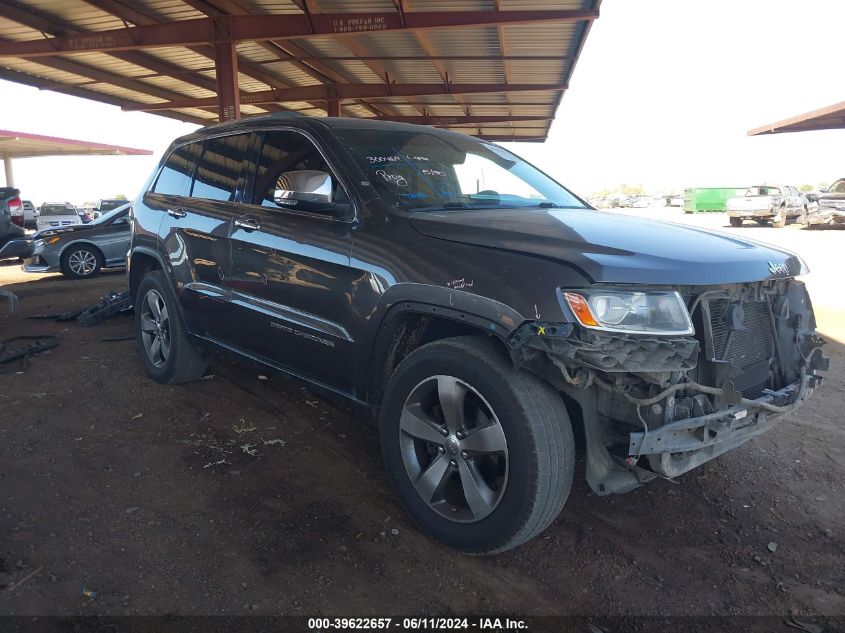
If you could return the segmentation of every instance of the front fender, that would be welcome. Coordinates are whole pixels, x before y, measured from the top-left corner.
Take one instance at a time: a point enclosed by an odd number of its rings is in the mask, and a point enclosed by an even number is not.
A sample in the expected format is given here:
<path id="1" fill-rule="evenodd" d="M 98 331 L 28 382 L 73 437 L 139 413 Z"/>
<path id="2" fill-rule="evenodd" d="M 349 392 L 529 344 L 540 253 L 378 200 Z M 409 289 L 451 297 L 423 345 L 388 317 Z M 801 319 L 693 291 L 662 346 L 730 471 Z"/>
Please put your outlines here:
<path id="1" fill-rule="evenodd" d="M 374 360 L 381 358 L 384 350 L 393 337 L 392 326 L 404 316 L 410 313 L 448 319 L 460 323 L 465 323 L 481 331 L 487 332 L 505 341 L 526 320 L 523 315 L 509 306 L 494 300 L 460 290 L 414 283 L 401 283 L 390 287 L 381 297 L 378 304 L 368 320 L 367 326 L 359 343 L 355 367 L 370 367 Z M 356 392 L 364 397 L 369 390 L 370 371 L 362 371 L 356 378 Z"/>

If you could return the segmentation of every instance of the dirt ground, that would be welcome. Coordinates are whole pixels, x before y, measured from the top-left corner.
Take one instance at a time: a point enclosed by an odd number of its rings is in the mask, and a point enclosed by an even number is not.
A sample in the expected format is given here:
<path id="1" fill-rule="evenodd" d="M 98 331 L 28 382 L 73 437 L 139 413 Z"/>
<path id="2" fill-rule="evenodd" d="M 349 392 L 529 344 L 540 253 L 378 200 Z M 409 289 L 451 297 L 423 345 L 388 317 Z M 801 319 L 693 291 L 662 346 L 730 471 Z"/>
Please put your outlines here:
<path id="1" fill-rule="evenodd" d="M 812 284 L 822 331 L 834 337 L 826 348 L 832 367 L 825 384 L 803 408 L 790 416 L 773 431 L 673 482 L 659 480 L 624 496 L 598 497 L 589 491 L 579 462 L 575 485 L 562 515 L 542 536 L 512 552 L 491 558 L 461 557 L 423 536 L 405 518 L 386 482 L 373 429 L 288 382 L 250 367 L 218 362 L 205 380 L 179 387 L 160 386 L 146 378 L 132 341 L 103 342 L 101 338 L 131 335 L 131 319 L 119 316 L 95 327 L 24 319 L 25 315 L 73 310 L 124 284 L 121 271 L 82 283 L 54 275 L 25 275 L 14 265 L 0 265 L 0 284 L 20 297 L 19 314 L 7 316 L 0 301 L 0 338 L 42 333 L 59 335 L 62 346 L 33 358 L 25 372 L 0 375 L 0 588 L 0 615 L 144 614 L 428 614 L 483 613 L 534 614 L 794 614 L 845 614 L 845 424 L 845 336 L 837 289 L 823 279 Z M 841 255 L 845 232 L 816 233 L 791 227 L 766 233 L 807 248 L 811 258 Z M 717 223 L 722 220 L 672 217 L 677 220 Z"/>

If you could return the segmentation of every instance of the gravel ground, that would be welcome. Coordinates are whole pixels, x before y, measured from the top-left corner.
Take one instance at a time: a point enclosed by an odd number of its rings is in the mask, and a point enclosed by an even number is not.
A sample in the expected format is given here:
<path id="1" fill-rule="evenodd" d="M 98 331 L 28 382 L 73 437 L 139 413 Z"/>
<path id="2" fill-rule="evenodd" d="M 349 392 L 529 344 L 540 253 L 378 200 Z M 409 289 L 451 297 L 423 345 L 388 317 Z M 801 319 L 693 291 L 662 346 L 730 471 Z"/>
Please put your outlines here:
<path id="1" fill-rule="evenodd" d="M 15 265 L 0 265 L 0 284 L 19 294 L 19 315 L 0 315 L 0 339 L 23 334 L 57 334 L 63 345 L 33 359 L 25 373 L 0 375 L 0 588 L 0 615 L 155 614 L 449 614 L 453 613 L 592 614 L 845 614 L 845 428 L 841 419 L 845 398 L 845 320 L 837 265 L 845 233 L 807 231 L 793 225 L 784 229 L 742 228 L 741 234 L 785 244 L 803 254 L 815 271 L 808 278 L 833 364 L 827 381 L 809 402 L 770 433 L 670 483 L 661 479 L 624 496 L 598 498 L 586 487 L 580 462 L 570 499 L 559 519 L 540 537 L 511 553 L 482 559 L 456 555 L 420 534 L 403 515 L 386 482 L 372 428 L 286 381 L 231 362 L 215 363 L 210 377 L 187 386 L 162 386 L 147 380 L 131 341 L 104 342 L 100 339 L 131 334 L 131 320 L 120 316 L 87 330 L 73 323 L 24 320 L 23 315 L 72 310 L 123 284 L 123 273 L 110 273 L 84 283 L 53 275 L 24 275 Z M 673 208 L 638 212 L 722 229 L 724 216 L 685 216 Z"/>

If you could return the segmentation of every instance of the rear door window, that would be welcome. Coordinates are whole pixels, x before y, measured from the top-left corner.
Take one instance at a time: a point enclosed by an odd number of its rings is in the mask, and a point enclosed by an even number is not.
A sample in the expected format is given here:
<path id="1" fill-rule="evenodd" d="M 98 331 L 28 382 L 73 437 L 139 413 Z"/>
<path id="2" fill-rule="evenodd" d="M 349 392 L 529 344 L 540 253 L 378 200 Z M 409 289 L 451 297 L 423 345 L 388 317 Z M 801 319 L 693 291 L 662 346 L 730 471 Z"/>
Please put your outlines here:
<path id="1" fill-rule="evenodd" d="M 153 192 L 168 195 L 185 196 L 189 194 L 192 175 L 198 158 L 201 152 L 201 143 L 197 142 L 184 145 L 173 150 L 163 166 L 154 186 Z"/>
<path id="2" fill-rule="evenodd" d="M 249 144 L 250 134 L 246 133 L 216 138 L 208 139 L 203 143 L 203 152 L 195 174 L 191 196 L 196 198 L 234 202 L 241 171 L 241 167 Z"/>

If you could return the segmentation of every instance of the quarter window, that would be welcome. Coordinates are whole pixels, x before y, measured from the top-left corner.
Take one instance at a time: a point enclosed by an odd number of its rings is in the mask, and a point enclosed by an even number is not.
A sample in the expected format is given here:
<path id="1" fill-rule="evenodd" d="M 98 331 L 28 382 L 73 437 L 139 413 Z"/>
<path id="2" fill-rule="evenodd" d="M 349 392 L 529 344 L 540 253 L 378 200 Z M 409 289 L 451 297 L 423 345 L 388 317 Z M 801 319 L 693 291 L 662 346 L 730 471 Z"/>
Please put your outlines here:
<path id="1" fill-rule="evenodd" d="M 168 195 L 187 196 L 190 188 L 191 178 L 196 162 L 201 150 L 201 143 L 191 143 L 174 149 L 166 161 L 158 177 L 153 189 L 154 192 Z"/>
<path id="2" fill-rule="evenodd" d="M 222 201 L 234 201 L 241 167 L 250 136 L 248 133 L 210 139 L 204 141 L 202 157 L 199 163 L 194 180 L 191 197 Z"/>

